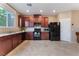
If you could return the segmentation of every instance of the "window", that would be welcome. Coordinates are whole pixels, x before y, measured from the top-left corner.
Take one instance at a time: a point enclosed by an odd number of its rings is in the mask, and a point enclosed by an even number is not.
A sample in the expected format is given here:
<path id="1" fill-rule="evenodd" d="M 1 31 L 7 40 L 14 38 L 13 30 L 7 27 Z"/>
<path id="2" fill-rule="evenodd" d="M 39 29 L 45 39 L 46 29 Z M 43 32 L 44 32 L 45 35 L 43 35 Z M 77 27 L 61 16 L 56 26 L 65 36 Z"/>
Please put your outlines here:
<path id="1" fill-rule="evenodd" d="M 15 20 L 14 22 L 15 18 L 14 14 L 10 13 L 12 12 L 7 12 L 6 19 L 7 17 L 7 27 L 14 27 L 14 24 Z"/>
<path id="2" fill-rule="evenodd" d="M 0 26 L 6 26 L 6 20 L 5 11 L 1 6 L 0 8 Z"/>
<path id="3" fill-rule="evenodd" d="M 15 18 L 15 15 L 11 12 L 10 12 L 5 9 L 1 7 L 0 8 L 0 27 L 14 27 L 14 23 L 15 21 L 14 22 Z"/>

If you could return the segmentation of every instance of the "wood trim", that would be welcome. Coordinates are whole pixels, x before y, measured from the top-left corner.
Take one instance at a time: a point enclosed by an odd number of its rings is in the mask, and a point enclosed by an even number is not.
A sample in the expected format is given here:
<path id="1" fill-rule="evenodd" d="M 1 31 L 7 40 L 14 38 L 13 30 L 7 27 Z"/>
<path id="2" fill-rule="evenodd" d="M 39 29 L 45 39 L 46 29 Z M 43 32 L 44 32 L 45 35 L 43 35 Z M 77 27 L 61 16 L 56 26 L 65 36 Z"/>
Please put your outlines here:
<path id="1" fill-rule="evenodd" d="M 79 35 L 79 32 L 76 32 L 76 35 Z"/>

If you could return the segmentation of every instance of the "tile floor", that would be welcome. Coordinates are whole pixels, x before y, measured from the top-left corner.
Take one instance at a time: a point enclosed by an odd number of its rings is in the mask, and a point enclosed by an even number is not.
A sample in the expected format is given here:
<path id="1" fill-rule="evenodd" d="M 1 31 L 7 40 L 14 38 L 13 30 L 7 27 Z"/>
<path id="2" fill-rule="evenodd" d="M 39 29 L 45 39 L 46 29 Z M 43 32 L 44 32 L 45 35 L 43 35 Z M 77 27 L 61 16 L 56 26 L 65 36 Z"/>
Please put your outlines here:
<path id="1" fill-rule="evenodd" d="M 79 44 L 66 42 L 62 41 L 56 41 L 42 40 L 26 40 L 21 44 L 8 54 L 5 56 L 79 56 Z"/>

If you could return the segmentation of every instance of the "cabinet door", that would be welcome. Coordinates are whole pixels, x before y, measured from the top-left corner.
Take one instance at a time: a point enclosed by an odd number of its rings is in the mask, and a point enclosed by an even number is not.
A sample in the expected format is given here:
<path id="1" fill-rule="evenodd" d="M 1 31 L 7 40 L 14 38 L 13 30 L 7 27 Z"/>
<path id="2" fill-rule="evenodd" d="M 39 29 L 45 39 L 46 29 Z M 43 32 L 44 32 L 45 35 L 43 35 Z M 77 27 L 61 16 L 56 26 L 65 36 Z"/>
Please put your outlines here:
<path id="1" fill-rule="evenodd" d="M 44 27 L 48 27 L 48 18 L 46 16 L 44 19 Z"/>
<path id="2" fill-rule="evenodd" d="M 49 38 L 49 33 L 47 32 L 42 32 L 41 35 L 41 39 L 44 40 L 48 40 Z"/>
<path id="3" fill-rule="evenodd" d="M 13 40 L 13 48 L 14 48 L 18 45 L 18 41 L 16 37 L 14 37 Z"/>
<path id="4" fill-rule="evenodd" d="M 40 22 L 42 27 L 48 27 L 48 17 L 46 17 L 40 16 L 39 18 L 39 22 Z"/>
<path id="5" fill-rule="evenodd" d="M 22 42 L 21 38 L 22 40 L 21 34 L 13 34 L 15 35 L 3 36 L 5 37 L 0 37 L 0 55 L 5 55 L 9 52 L 19 44 Z"/>
<path id="6" fill-rule="evenodd" d="M 40 16 L 39 19 L 42 27 L 44 27 L 44 17 L 42 16 Z"/>
<path id="7" fill-rule="evenodd" d="M 18 43 L 19 45 L 22 41 L 22 33 L 18 34 L 17 35 Z"/>
<path id="8" fill-rule="evenodd" d="M 12 39 L 10 39 L 6 37 L 2 37 L 1 39 L 0 37 L 0 55 L 5 55 L 12 50 Z"/>
<path id="9" fill-rule="evenodd" d="M 22 18 L 19 14 L 18 19 L 18 27 L 22 27 Z"/>
<path id="10" fill-rule="evenodd" d="M 25 27 L 25 19 L 27 19 L 23 16 L 19 15 L 18 18 L 18 27 Z"/>
<path id="11" fill-rule="evenodd" d="M 34 20 L 33 16 L 29 16 L 30 23 L 29 21 L 30 28 L 31 27 L 35 26 L 34 25 Z"/>
<path id="12" fill-rule="evenodd" d="M 26 35 L 26 39 L 28 40 L 32 40 L 33 38 L 33 32 L 27 32 Z"/>
<path id="13" fill-rule="evenodd" d="M 21 34 L 16 34 L 11 36 L 13 36 L 13 48 L 14 48 L 23 41 L 20 39 L 22 39 Z"/>

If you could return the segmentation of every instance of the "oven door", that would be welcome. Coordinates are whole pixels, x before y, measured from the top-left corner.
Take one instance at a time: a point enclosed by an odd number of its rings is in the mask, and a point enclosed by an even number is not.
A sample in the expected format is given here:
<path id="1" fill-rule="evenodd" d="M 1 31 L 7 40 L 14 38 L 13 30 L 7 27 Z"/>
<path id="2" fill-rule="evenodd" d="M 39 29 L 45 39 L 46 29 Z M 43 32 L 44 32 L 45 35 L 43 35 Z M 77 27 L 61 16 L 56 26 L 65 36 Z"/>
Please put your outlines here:
<path id="1" fill-rule="evenodd" d="M 34 32 L 34 37 L 40 37 L 40 32 Z"/>
<path id="2" fill-rule="evenodd" d="M 41 40 L 41 32 L 34 32 L 33 37 L 34 40 Z"/>

